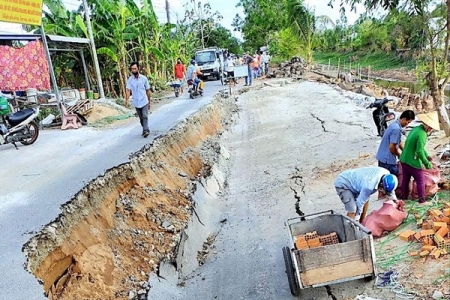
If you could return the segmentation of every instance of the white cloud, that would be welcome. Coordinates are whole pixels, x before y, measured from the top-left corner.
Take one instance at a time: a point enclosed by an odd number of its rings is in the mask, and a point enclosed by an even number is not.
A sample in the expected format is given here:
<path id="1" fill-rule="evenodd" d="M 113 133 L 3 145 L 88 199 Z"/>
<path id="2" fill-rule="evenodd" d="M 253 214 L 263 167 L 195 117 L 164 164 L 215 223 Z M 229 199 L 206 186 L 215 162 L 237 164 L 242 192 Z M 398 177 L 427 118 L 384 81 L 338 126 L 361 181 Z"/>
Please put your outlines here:
<path id="1" fill-rule="evenodd" d="M 339 12 L 341 0 L 334 0 L 333 7 L 328 6 L 329 0 L 305 0 L 305 3 L 310 7 L 314 9 L 316 16 L 324 15 L 329 17 L 335 22 L 340 19 L 340 12 Z M 349 24 L 353 24 L 365 10 L 364 6 L 359 3 L 356 7 L 356 12 L 350 10 L 350 5 L 343 5 L 346 10 L 346 16 L 348 20 Z"/>

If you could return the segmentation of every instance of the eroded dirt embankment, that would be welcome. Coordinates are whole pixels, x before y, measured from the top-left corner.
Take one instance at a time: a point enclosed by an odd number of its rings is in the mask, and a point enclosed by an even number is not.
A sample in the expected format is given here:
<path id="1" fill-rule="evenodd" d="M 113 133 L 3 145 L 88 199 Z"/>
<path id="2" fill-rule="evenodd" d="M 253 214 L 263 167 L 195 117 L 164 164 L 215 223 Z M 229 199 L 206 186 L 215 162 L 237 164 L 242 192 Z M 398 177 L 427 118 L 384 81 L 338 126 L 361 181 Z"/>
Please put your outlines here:
<path id="1" fill-rule="evenodd" d="M 229 122 L 231 115 L 236 109 L 234 99 L 215 99 L 212 104 L 205 107 L 149 146 L 132 155 L 129 162 L 107 170 L 104 175 L 94 179 L 61 208 L 62 212 L 59 216 L 25 244 L 23 250 L 27 258 L 26 269 L 37 277 L 43 285 L 45 295 L 50 299 L 128 299 L 130 290 L 138 291 L 135 299 L 144 299 L 148 286 L 147 282 L 149 273 L 157 270 L 159 262 L 164 259 L 174 262 L 181 233 L 191 217 L 193 210 L 191 198 L 195 189 L 195 181 L 208 174 L 212 163 L 202 158 L 202 143 L 221 132 L 225 123 Z"/>

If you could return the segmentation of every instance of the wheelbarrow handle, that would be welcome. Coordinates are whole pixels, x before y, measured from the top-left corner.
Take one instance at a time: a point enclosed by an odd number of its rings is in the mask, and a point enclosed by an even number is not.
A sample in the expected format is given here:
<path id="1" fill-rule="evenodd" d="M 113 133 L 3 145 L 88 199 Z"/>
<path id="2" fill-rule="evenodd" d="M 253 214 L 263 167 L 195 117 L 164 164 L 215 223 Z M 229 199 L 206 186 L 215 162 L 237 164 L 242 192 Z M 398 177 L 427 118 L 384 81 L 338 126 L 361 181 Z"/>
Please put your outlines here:
<path id="1" fill-rule="evenodd" d="M 361 224 L 361 223 L 354 220 L 345 215 L 342 215 L 343 217 L 352 223 L 352 224 L 357 226 L 358 227 L 364 232 L 370 235 L 371 234 L 373 233 L 367 228 Z"/>
<path id="2" fill-rule="evenodd" d="M 303 221 L 307 218 L 311 218 L 310 217 L 322 215 L 334 214 L 336 213 L 332 210 L 327 210 L 329 211 L 324 211 L 310 214 L 299 217 L 291 218 L 286 221 L 286 224 L 290 224 L 292 221 L 296 221 L 300 220 Z"/>

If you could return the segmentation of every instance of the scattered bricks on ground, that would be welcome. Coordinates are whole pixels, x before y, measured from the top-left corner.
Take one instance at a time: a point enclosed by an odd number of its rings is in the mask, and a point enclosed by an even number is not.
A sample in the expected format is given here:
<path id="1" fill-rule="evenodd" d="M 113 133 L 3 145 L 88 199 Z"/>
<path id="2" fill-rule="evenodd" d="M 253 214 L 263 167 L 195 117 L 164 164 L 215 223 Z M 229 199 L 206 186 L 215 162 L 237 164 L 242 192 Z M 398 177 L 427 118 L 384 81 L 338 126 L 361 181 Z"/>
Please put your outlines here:
<path id="1" fill-rule="evenodd" d="M 416 231 L 412 230 L 406 230 L 398 234 L 398 237 L 405 242 L 409 242 L 416 241 L 422 243 L 422 248 L 418 251 L 412 251 L 408 253 L 412 256 L 419 256 L 425 259 L 431 257 L 437 259 L 450 253 L 450 217 L 448 216 L 450 212 L 448 207 L 442 210 L 436 209 L 430 209 L 428 212 L 428 220 L 420 219 L 417 220 L 417 225 L 420 230 Z"/>

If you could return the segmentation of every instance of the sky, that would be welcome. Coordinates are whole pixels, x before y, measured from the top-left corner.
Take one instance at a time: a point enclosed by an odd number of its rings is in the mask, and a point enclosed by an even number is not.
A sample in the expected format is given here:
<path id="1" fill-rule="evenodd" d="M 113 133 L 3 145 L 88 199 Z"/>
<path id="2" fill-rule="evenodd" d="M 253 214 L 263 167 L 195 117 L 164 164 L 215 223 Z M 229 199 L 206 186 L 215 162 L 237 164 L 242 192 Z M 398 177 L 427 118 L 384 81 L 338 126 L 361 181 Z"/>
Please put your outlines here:
<path id="1" fill-rule="evenodd" d="M 240 34 L 233 32 L 233 29 L 231 25 L 234 18 L 237 13 L 243 16 L 243 11 L 241 7 L 236 7 L 239 1 L 240 0 L 229 0 L 225 1 L 221 0 L 205 0 L 203 3 L 209 2 L 212 8 L 212 11 L 219 11 L 223 17 L 221 24 L 232 31 L 237 38 L 242 38 Z M 335 4 L 333 8 L 328 6 L 329 0 L 305 0 L 307 6 L 314 9 L 317 16 L 324 15 L 329 16 L 334 23 L 340 18 L 340 14 L 339 10 L 340 0 L 335 0 Z M 191 0 L 169 0 L 171 22 L 174 22 L 177 18 L 183 19 L 185 9 L 184 6 L 187 2 L 191 3 Z M 153 0 L 153 4 L 155 8 L 155 11 L 160 21 L 166 21 L 165 0 Z M 350 24 L 353 24 L 358 18 L 361 13 L 364 12 L 364 6 L 358 4 L 356 13 L 354 12 L 350 12 L 350 7 L 346 5 L 346 15 Z"/>
<path id="2" fill-rule="evenodd" d="M 231 24 L 236 14 L 238 13 L 243 16 L 243 9 L 235 7 L 240 0 L 204 0 L 203 3 L 209 2 L 212 8 L 212 11 L 219 11 L 223 17 L 221 24 L 225 27 L 231 30 L 234 35 L 238 38 L 242 38 L 240 34 L 233 31 Z M 327 6 L 329 0 L 305 0 L 305 2 L 309 7 L 314 8 L 316 15 L 328 15 L 334 22 L 340 18 L 339 9 L 340 0 L 335 0 L 334 8 Z M 175 22 L 178 19 L 183 19 L 185 9 L 184 4 L 191 3 L 192 0 L 169 0 L 171 22 Z M 165 9 L 165 0 L 152 0 L 154 8 L 160 22 L 165 22 L 167 21 Z M 351 12 L 349 8 L 347 10 L 347 17 L 350 24 L 354 23 L 362 12 L 364 11 L 362 5 L 357 7 L 357 13 Z M 20 25 L 0 22 L 0 31 L 9 31 L 20 32 Z M 69 9 L 76 9 L 81 2 L 81 0 L 63 0 L 63 1 Z"/>

